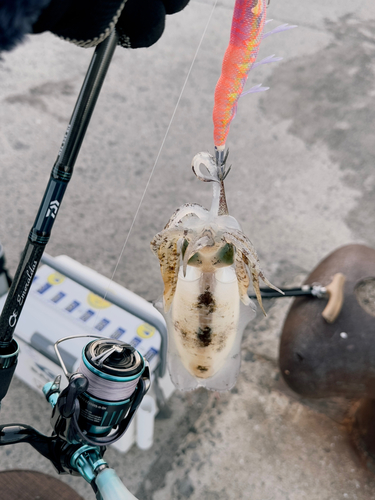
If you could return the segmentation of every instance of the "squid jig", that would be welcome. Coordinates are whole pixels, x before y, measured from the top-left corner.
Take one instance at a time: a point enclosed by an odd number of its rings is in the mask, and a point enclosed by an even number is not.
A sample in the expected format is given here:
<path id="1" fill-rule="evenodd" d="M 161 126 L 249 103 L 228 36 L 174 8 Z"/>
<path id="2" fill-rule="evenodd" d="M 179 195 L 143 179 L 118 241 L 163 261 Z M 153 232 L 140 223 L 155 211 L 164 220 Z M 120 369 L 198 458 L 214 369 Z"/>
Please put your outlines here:
<path id="1" fill-rule="evenodd" d="M 192 390 L 200 386 L 217 391 L 229 390 L 235 385 L 240 367 L 240 348 L 243 332 L 249 321 L 255 317 L 256 307 L 248 296 L 247 290 L 251 280 L 259 305 L 264 313 L 259 286 L 259 277 L 270 287 L 282 293 L 279 289 L 272 285 L 263 274 L 255 248 L 243 232 L 237 220 L 228 213 L 224 187 L 224 181 L 230 170 L 226 165 L 225 143 L 229 130 L 230 123 L 236 112 L 237 102 L 241 95 L 268 89 L 258 85 L 244 92 L 243 87 L 252 66 L 280 60 L 272 55 L 259 63 L 255 63 L 261 39 L 270 34 L 294 27 L 283 25 L 264 35 L 263 30 L 266 20 L 266 0 L 236 0 L 229 45 L 224 57 L 221 75 L 215 90 L 215 103 L 213 112 L 215 157 L 207 153 L 200 153 L 193 158 L 192 167 L 194 173 L 201 181 L 212 182 L 213 188 L 212 206 L 209 210 L 198 204 L 186 204 L 177 209 L 163 230 L 152 239 L 151 248 L 159 260 L 164 286 L 163 303 L 160 308 L 166 319 L 168 331 L 168 365 L 173 383 L 181 390 Z"/>

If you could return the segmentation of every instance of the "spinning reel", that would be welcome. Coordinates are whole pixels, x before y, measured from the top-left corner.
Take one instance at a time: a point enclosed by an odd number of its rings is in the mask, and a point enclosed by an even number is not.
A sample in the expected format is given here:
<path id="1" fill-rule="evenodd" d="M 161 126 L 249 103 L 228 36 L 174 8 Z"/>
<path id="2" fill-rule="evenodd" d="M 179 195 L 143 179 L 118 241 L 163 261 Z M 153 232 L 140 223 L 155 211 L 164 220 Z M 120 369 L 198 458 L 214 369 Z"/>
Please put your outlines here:
<path id="1" fill-rule="evenodd" d="M 43 387 L 43 392 L 53 409 L 51 420 L 53 431 L 52 436 L 45 436 L 28 425 L 14 424 L 0 426 L 0 446 L 22 442 L 27 442 L 52 462 L 59 474 L 81 475 L 91 485 L 99 500 L 115 500 L 124 499 L 131 500 L 135 498 L 126 488 L 115 473 L 103 458 L 107 446 L 121 438 L 129 426 L 137 409 L 150 386 L 150 370 L 147 362 L 138 351 L 128 344 L 117 340 L 102 338 L 90 335 L 65 337 L 55 344 L 55 350 L 68 381 L 68 386 L 60 391 L 61 375 Z M 62 342 L 75 338 L 95 337 L 83 349 L 78 371 L 69 375 L 57 346 Z"/>
<path id="2" fill-rule="evenodd" d="M 117 340 L 98 338 L 88 343 L 83 350 L 78 372 L 69 375 L 58 348 L 58 343 L 81 336 L 73 336 L 61 339 L 55 345 L 55 349 L 65 374 L 69 382 L 66 388 L 60 392 L 61 375 L 57 377 L 54 382 L 44 385 L 43 392 L 53 408 L 51 423 L 55 434 L 71 444 L 88 444 L 94 446 L 107 446 L 118 440 L 126 431 L 137 409 L 150 386 L 150 371 L 147 363 L 137 350 L 129 345 Z"/>
<path id="3" fill-rule="evenodd" d="M 59 473 L 80 474 L 96 489 L 95 485 L 98 474 L 108 468 L 103 456 L 107 446 L 121 438 L 128 428 L 137 409 L 150 386 L 150 372 L 148 364 L 138 351 L 128 344 L 118 340 L 99 338 L 88 343 L 83 349 L 78 371 L 69 375 L 58 348 L 59 343 L 82 336 L 71 336 L 59 340 L 55 345 L 55 350 L 68 381 L 68 386 L 60 392 L 61 375 L 43 387 L 43 392 L 53 408 L 51 422 L 54 437 L 58 438 L 60 463 L 58 469 Z M 82 337 L 94 337 L 90 335 Z"/>

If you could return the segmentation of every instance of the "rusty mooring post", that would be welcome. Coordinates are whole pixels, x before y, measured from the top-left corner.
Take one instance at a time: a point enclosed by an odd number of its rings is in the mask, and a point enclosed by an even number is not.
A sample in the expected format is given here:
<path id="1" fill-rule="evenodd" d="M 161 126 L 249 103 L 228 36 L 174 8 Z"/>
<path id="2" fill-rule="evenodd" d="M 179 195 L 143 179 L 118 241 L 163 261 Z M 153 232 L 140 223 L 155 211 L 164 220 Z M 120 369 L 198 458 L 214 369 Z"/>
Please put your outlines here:
<path id="1" fill-rule="evenodd" d="M 353 441 L 362 455 L 366 454 L 366 462 L 375 472 L 375 250 L 365 246 L 352 244 L 342 247 L 332 253 L 320 263 L 307 278 L 306 283 L 318 282 L 324 285 L 330 282 L 334 274 L 341 272 L 346 276 L 343 307 L 337 319 L 331 325 L 320 316 L 325 306 L 323 301 L 302 297 L 295 299 L 285 320 L 280 343 L 279 364 L 282 375 L 288 386 L 294 391 L 304 397 L 311 398 L 326 398 L 340 396 L 357 400 L 356 409 L 351 425 Z"/>

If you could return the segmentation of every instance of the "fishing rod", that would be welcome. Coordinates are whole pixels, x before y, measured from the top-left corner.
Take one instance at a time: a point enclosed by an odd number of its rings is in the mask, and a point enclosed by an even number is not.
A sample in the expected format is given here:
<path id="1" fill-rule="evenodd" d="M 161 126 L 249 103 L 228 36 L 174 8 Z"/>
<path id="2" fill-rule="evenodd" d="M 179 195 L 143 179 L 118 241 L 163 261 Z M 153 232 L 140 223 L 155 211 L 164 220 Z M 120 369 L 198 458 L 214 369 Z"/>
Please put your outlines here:
<path id="1" fill-rule="evenodd" d="M 31 229 L 10 289 L 0 317 L 0 403 L 6 394 L 16 367 L 19 350 L 18 345 L 13 336 L 17 324 L 43 253 L 48 241 L 66 190 L 73 173 L 73 169 L 104 80 L 118 40 L 117 33 L 113 31 L 108 37 L 96 47 L 80 92 L 70 121 L 65 134 L 55 163 L 34 223 Z"/>
<path id="2" fill-rule="evenodd" d="M 73 374 L 68 372 L 58 348 L 59 344 L 78 336 L 66 337 L 55 343 L 56 354 L 69 384 L 63 390 L 60 386 L 61 376 L 43 386 L 43 393 L 52 407 L 51 423 L 53 430 L 52 436 L 48 436 L 25 424 L 6 424 L 0 426 L 0 446 L 27 442 L 42 455 L 51 461 L 58 473 L 80 475 L 92 486 L 98 500 L 136 500 L 103 457 L 107 447 L 122 437 L 128 428 L 151 383 L 150 368 L 145 358 L 130 345 L 118 340 L 101 338 L 95 335 L 85 335 L 78 338 L 95 337 L 82 350 L 80 366 Z M 0 318 L 0 403 L 6 394 L 16 367 L 19 349 L 13 335 L 43 253 L 48 241 L 68 184 L 72 176 L 75 163 L 118 40 L 117 34 L 114 30 L 108 38 L 97 46 L 91 61 L 55 163 L 34 223 L 31 229 Z M 0 270 L 5 274 L 5 259 L 0 245 Z"/>

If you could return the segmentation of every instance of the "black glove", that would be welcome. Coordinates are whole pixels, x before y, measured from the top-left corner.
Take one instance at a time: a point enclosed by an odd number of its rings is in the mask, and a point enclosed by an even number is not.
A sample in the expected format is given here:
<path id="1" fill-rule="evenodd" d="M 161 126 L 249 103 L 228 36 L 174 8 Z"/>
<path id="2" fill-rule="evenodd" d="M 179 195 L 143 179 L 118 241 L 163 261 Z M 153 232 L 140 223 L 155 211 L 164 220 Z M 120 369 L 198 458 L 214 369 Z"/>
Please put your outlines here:
<path id="1" fill-rule="evenodd" d="M 32 32 L 32 25 L 38 18 L 43 8 L 44 8 L 49 4 L 50 0 L 0 0 L 0 50 L 10 50 L 23 39 L 24 35 Z"/>
<path id="2" fill-rule="evenodd" d="M 28 33 L 40 33 L 48 30 L 62 38 L 83 47 L 91 47 L 96 45 L 106 38 L 115 26 L 118 32 L 120 45 L 131 48 L 148 47 L 157 41 L 163 33 L 166 14 L 172 14 L 181 10 L 186 6 L 189 0 L 21 0 L 0 0 L 0 50 L 9 50 Z"/>
<path id="3" fill-rule="evenodd" d="M 165 22 L 165 16 L 168 14 L 173 14 L 183 9 L 190 0 L 128 0 L 120 17 L 116 26 L 116 29 L 119 35 L 119 44 L 125 47 L 138 48 L 143 47 L 147 47 L 155 43 L 161 36 L 164 30 Z"/>

